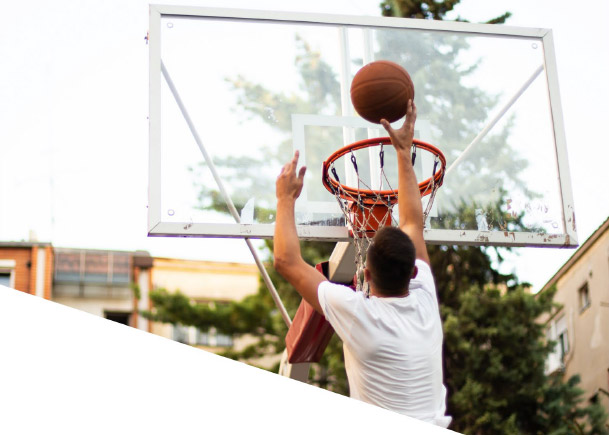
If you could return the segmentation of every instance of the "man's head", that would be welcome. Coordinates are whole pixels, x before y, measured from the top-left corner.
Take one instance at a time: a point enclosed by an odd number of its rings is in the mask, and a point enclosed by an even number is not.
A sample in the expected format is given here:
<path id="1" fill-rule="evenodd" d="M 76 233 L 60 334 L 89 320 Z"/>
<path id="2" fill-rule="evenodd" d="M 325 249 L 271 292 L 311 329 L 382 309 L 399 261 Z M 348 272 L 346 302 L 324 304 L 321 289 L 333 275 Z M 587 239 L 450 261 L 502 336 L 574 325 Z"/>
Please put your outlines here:
<path id="1" fill-rule="evenodd" d="M 409 236 L 396 227 L 387 226 L 380 229 L 373 239 L 367 252 L 366 267 L 368 271 L 368 277 L 376 292 L 384 296 L 400 296 L 407 293 L 408 285 L 414 269 L 415 257 L 415 248 Z"/>

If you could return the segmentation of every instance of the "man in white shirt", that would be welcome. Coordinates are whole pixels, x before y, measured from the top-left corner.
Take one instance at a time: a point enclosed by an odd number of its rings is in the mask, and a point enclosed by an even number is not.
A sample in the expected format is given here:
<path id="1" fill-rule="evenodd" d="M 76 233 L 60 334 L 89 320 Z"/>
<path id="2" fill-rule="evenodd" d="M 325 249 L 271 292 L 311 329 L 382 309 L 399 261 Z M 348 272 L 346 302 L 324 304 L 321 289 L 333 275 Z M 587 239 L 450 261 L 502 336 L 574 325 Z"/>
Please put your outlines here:
<path id="1" fill-rule="evenodd" d="M 345 362 L 351 397 L 446 428 L 452 419 L 445 415 L 446 390 L 443 384 L 442 363 L 442 347 L 443 335 L 435 286 L 423 234 L 424 222 L 420 195 L 410 156 L 416 118 L 416 106 L 409 100 L 406 119 L 401 129 L 393 129 L 386 120 L 380 121 L 390 136 L 396 150 L 398 167 L 398 199 L 400 228 L 384 227 L 377 232 L 368 250 L 364 275 L 370 289 L 369 297 L 341 285 L 331 283 L 319 272 L 302 259 L 294 218 L 294 204 L 301 192 L 306 168 L 302 167 L 297 173 L 298 152 L 283 168 L 276 182 L 277 216 L 274 243 L 274 264 L 276 269 L 301 295 L 314 309 L 326 317 L 344 344 Z"/>

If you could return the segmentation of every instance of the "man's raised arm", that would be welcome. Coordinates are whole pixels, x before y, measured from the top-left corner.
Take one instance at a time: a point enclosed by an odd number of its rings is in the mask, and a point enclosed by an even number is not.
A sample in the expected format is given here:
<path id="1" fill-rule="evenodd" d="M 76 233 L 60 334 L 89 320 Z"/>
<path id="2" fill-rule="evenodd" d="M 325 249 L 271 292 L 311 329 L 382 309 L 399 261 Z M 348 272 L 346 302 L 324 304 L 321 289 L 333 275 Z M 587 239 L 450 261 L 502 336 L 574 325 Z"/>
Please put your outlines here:
<path id="1" fill-rule="evenodd" d="M 414 102 L 409 99 L 405 122 L 400 129 L 393 129 L 386 119 L 381 120 L 381 124 L 388 132 L 397 154 L 398 174 L 398 199 L 400 228 L 411 238 L 416 250 L 416 258 L 426 262 L 430 263 L 423 234 L 424 225 L 422 204 L 418 185 L 411 160 L 411 151 L 414 135 L 414 128 L 417 114 Z"/>
<path id="2" fill-rule="evenodd" d="M 274 242 L 274 265 L 276 269 L 296 290 L 318 313 L 323 314 L 319 301 L 317 292 L 320 282 L 327 280 L 322 274 L 303 260 L 296 228 L 294 207 L 296 200 L 302 191 L 304 176 L 306 169 L 304 165 L 297 174 L 296 170 L 299 156 L 298 150 L 296 151 L 293 159 L 284 166 L 276 181 L 277 213 Z"/>

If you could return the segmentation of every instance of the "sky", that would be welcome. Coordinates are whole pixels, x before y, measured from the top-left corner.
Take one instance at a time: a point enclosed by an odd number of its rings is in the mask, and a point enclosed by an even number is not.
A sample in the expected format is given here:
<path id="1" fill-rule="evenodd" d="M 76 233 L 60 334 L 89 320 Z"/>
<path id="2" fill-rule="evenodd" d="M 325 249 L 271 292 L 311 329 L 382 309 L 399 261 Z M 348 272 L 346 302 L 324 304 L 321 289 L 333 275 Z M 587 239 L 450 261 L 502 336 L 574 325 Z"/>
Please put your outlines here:
<path id="1" fill-rule="evenodd" d="M 145 38 L 148 27 L 148 2 L 137 0 L 33 0 L 26 2 L 7 2 L 3 6 L 5 19 L 0 31 L 0 52 L 3 67 L 0 73 L 0 241 L 38 240 L 51 242 L 58 247 L 127 250 L 146 250 L 156 256 L 224 261 L 253 262 L 243 240 L 164 238 L 149 238 L 146 234 L 148 191 L 148 51 Z M 587 13 L 574 13 L 568 2 L 547 0 L 527 1 L 463 0 L 450 17 L 461 16 L 473 22 L 482 22 L 509 10 L 513 14 L 507 25 L 552 29 L 554 38 L 579 241 L 583 243 L 609 215 L 609 176 L 604 166 L 609 156 L 603 129 L 607 121 L 606 102 L 609 98 L 609 29 L 603 21 L 609 14 L 609 1 L 595 0 L 587 3 Z M 309 0 L 305 1 L 271 0 L 164 1 L 163 3 L 210 7 L 225 7 L 372 16 L 380 16 L 378 0 Z M 519 248 L 510 253 L 501 270 L 516 273 L 520 280 L 531 282 L 535 291 L 544 285 L 574 251 L 565 249 Z"/>

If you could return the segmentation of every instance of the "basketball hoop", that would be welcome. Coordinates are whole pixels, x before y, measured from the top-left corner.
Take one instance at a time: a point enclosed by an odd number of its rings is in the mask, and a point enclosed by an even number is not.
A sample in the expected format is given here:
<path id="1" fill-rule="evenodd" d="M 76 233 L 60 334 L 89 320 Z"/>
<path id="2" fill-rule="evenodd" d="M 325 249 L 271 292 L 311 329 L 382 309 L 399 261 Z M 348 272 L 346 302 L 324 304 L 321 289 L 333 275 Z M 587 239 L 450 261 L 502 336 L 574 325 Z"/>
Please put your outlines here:
<path id="1" fill-rule="evenodd" d="M 346 219 L 347 226 L 356 246 L 356 266 L 357 290 L 363 290 L 363 280 L 364 258 L 368 245 L 378 229 L 382 227 L 395 224 L 392 212 L 393 207 L 398 201 L 398 188 L 392 188 L 384 170 L 384 145 L 392 145 L 389 137 L 362 140 L 348 145 L 336 151 L 322 165 L 322 182 L 326 189 L 335 196 L 340 207 Z M 415 164 L 418 149 L 431 153 L 434 157 L 432 173 L 430 177 L 419 183 L 421 197 L 431 195 L 423 214 L 424 225 L 431 208 L 438 188 L 442 185 L 446 166 L 446 160 L 442 152 L 434 146 L 414 138 L 412 146 L 412 164 Z M 380 147 L 378 158 L 380 163 L 379 182 L 380 188 L 375 189 L 370 187 L 361 177 L 354 151 L 375 146 Z M 357 181 L 357 186 L 349 186 L 340 181 L 335 165 L 338 160 L 349 155 Z"/>

